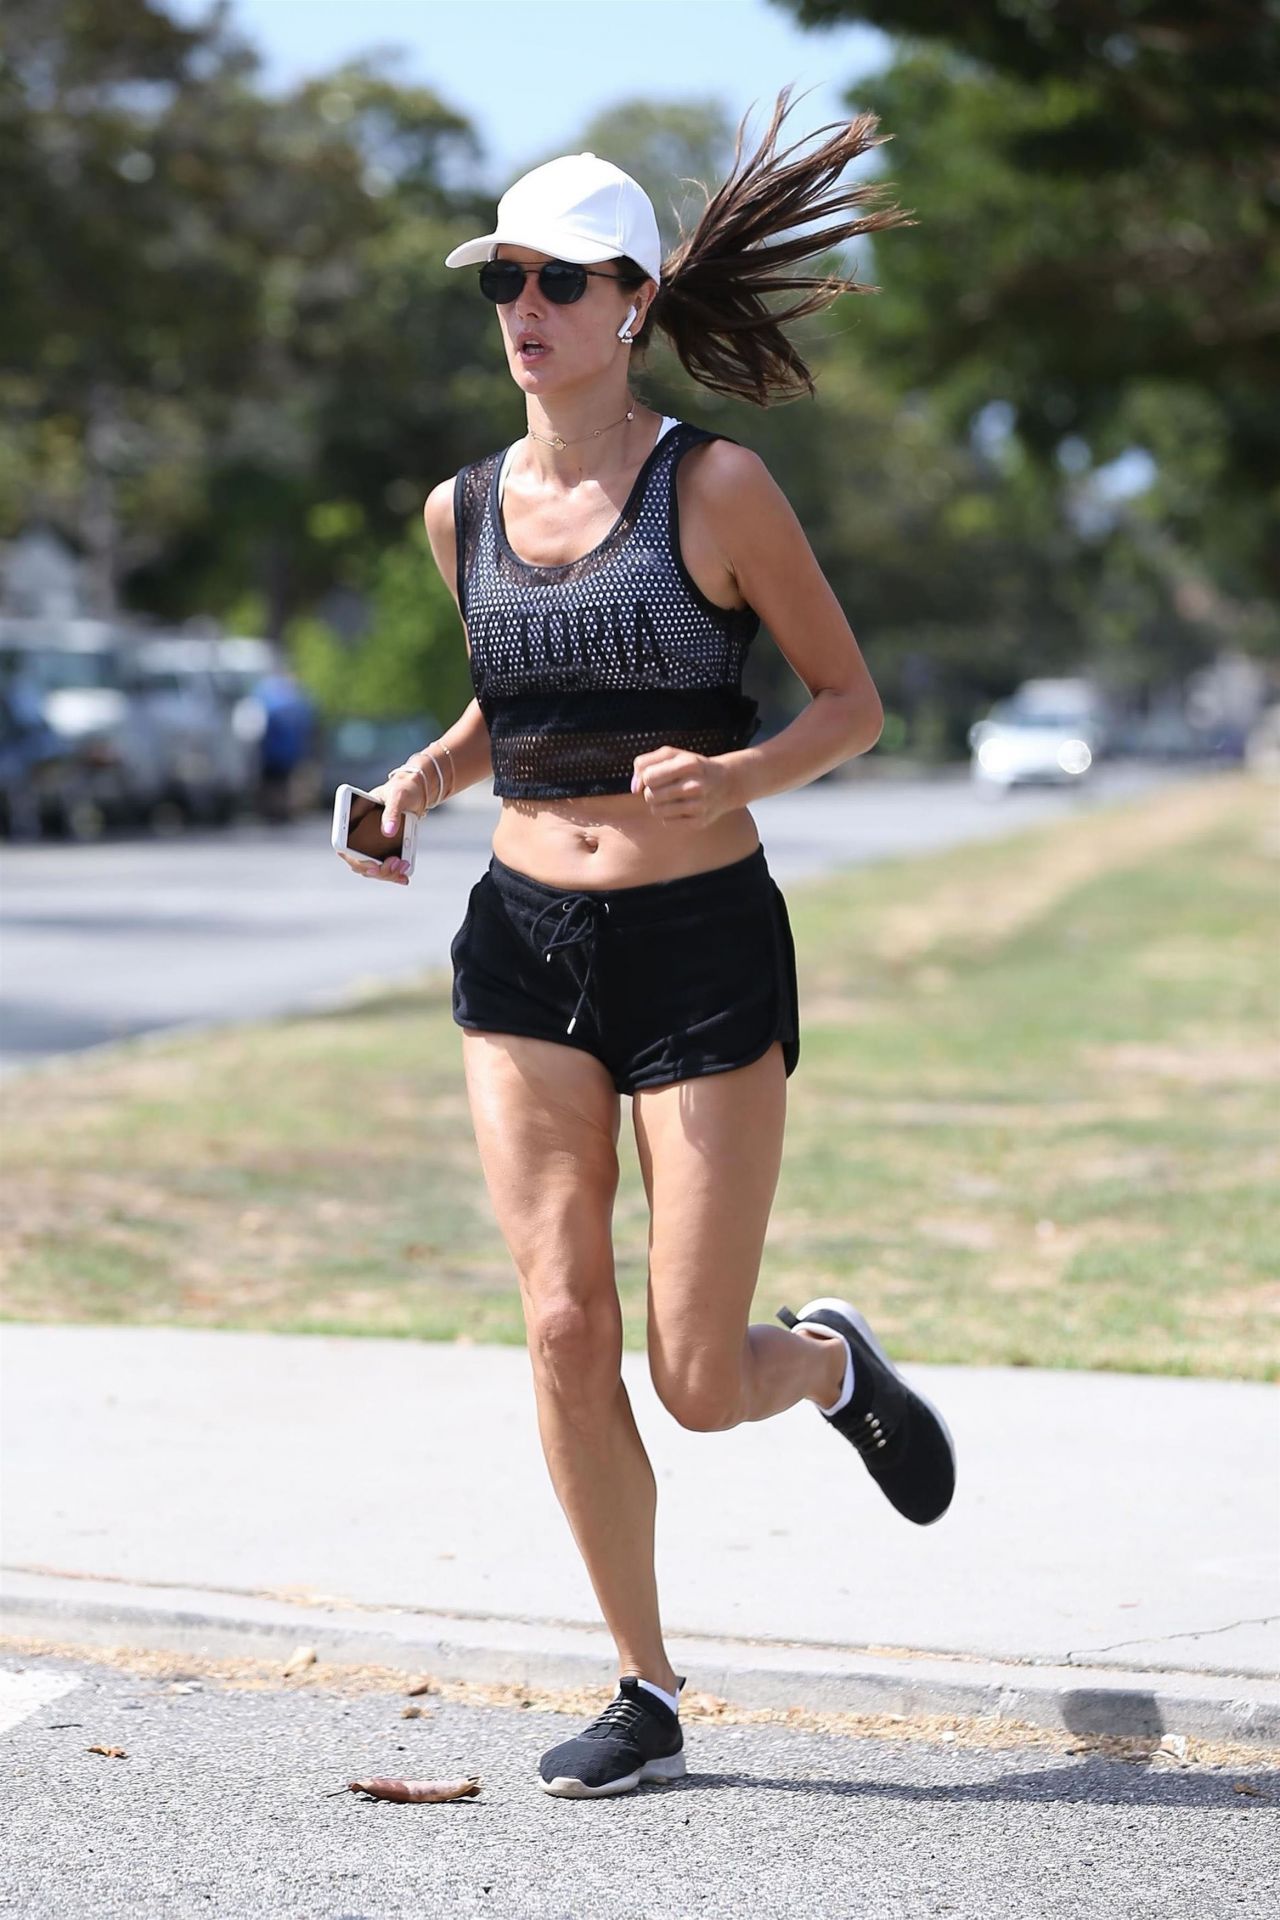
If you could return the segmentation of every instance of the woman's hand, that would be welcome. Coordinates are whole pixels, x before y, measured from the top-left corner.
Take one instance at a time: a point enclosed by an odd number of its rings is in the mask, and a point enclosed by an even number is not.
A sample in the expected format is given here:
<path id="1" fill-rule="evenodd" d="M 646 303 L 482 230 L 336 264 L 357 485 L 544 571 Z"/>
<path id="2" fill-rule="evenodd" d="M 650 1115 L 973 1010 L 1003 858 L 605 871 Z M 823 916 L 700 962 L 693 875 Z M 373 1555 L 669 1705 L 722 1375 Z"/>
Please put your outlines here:
<path id="1" fill-rule="evenodd" d="M 685 823 L 702 828 L 741 805 L 730 768 L 719 757 L 710 757 L 664 745 L 635 757 L 632 791 L 644 794 L 647 810 L 664 824 Z"/>
<path id="2" fill-rule="evenodd" d="M 401 817 L 408 812 L 420 817 L 426 810 L 426 777 L 402 770 L 396 770 L 380 785 L 368 790 L 371 798 L 382 803 L 381 829 L 389 840 L 399 832 Z M 370 867 L 339 848 L 340 857 L 358 874 L 402 885 L 409 885 L 407 860 L 398 854 L 387 854 L 378 867 Z"/>

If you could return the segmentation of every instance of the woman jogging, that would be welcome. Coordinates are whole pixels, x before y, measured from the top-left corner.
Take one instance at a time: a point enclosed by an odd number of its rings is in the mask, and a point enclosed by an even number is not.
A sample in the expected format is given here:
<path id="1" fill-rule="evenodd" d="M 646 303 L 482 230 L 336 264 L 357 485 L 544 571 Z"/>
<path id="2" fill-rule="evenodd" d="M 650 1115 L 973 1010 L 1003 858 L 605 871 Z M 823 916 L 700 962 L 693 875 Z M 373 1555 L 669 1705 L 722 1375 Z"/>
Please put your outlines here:
<path id="1" fill-rule="evenodd" d="M 877 187 L 839 188 L 843 168 L 879 140 L 870 114 L 779 152 L 785 91 L 762 143 L 710 200 L 695 229 L 664 262 L 652 204 L 632 178 L 591 153 L 562 157 L 523 176 L 500 201 L 495 229 L 454 249 L 446 265 L 477 270 L 479 294 L 494 304 L 510 375 L 526 399 L 526 435 L 433 489 L 424 509 L 432 550 L 464 618 L 475 698 L 458 722 L 377 788 L 385 830 L 490 776 L 503 803 L 490 858 L 452 943 L 453 998 L 473 1124 L 489 1196 L 519 1277 L 545 1459 L 618 1653 L 617 1695 L 585 1730 L 541 1757 L 541 1783 L 550 1794 L 593 1798 L 685 1773 L 677 1676 L 664 1647 L 654 1570 L 655 1478 L 620 1377 L 621 1323 L 611 1235 L 622 1095 L 627 1094 L 650 1212 L 647 1354 L 658 1397 L 685 1428 L 719 1432 L 811 1400 L 905 1518 L 926 1525 L 946 1511 L 954 1489 L 954 1449 L 940 1416 L 898 1374 L 852 1303 L 826 1298 L 748 1325 L 781 1158 L 787 1082 L 800 1057 L 795 962 L 788 916 L 748 808 L 756 798 L 801 786 L 876 743 L 884 714 L 853 634 L 787 502 L 757 456 L 727 438 L 650 410 L 628 384 L 632 356 L 661 329 L 696 381 L 762 404 L 813 387 L 785 325 L 844 293 L 876 290 L 797 266 L 852 236 L 903 222 L 896 208 L 850 218 Z M 762 619 L 812 698 L 798 718 L 760 746 L 755 704 L 740 691 L 744 657 Z M 405 885 L 404 861 L 389 859 L 379 876 Z"/>

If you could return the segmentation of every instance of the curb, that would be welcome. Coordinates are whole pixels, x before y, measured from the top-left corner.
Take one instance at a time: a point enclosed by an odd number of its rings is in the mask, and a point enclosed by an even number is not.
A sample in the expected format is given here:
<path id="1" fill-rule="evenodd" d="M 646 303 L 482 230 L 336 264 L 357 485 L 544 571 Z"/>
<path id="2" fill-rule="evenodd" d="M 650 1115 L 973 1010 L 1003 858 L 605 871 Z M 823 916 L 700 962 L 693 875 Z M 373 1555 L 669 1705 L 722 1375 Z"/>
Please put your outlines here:
<path id="1" fill-rule="evenodd" d="M 671 1632 L 667 1637 L 672 1656 L 694 1687 L 742 1707 L 792 1707 L 868 1715 L 956 1715 L 1072 1732 L 1160 1739 L 1166 1734 L 1280 1747 L 1280 1679 L 1010 1662 L 900 1651 L 889 1653 L 777 1641 L 739 1641 Z M 608 1685 L 615 1671 L 616 1651 L 605 1631 L 562 1622 L 363 1607 L 319 1598 L 309 1605 L 268 1596 L 8 1573 L 0 1603 L 0 1634 L 218 1658 L 269 1658 L 305 1644 L 334 1662 L 376 1664 L 450 1679 L 557 1689 Z"/>

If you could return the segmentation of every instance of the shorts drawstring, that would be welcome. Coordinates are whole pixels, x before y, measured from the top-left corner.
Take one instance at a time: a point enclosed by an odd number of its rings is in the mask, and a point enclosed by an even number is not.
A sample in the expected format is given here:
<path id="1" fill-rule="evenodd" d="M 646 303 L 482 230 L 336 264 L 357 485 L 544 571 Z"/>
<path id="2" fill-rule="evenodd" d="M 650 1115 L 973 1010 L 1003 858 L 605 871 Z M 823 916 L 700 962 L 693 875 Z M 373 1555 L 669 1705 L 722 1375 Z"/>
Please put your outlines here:
<path id="1" fill-rule="evenodd" d="M 565 1031 L 571 1035 L 584 1004 L 588 999 L 596 952 L 596 936 L 599 929 L 598 915 L 601 908 L 606 914 L 610 911 L 608 902 L 590 894 L 576 893 L 548 902 L 535 917 L 529 929 L 530 940 L 536 945 L 536 929 L 543 918 L 556 909 L 565 917 L 541 949 L 548 963 L 556 950 L 589 941 L 586 965 L 577 1004 Z M 575 908 L 584 910 L 586 917 L 572 925 L 573 912 Z M 591 1010 L 599 1016 L 593 1001 Z"/>

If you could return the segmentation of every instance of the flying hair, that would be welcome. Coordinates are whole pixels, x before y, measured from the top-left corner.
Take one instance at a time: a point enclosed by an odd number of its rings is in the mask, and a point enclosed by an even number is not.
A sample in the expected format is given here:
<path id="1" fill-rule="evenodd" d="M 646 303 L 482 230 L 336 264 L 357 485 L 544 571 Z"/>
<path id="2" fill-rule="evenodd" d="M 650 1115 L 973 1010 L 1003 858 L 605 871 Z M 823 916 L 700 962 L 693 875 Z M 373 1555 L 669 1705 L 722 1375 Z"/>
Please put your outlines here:
<path id="1" fill-rule="evenodd" d="M 798 266 L 859 236 L 917 222 L 897 206 L 879 205 L 888 187 L 878 180 L 840 186 L 841 176 L 852 161 L 894 136 L 877 133 L 878 115 L 866 111 L 848 122 L 831 123 L 779 151 L 777 141 L 792 104 L 790 85 L 778 94 L 769 126 L 754 153 L 743 160 L 746 118 L 739 125 L 731 174 L 708 201 L 691 233 L 684 235 L 663 264 L 661 286 L 635 343 L 642 349 L 657 328 L 664 334 L 689 374 L 705 388 L 763 406 L 815 392 L 811 371 L 784 329 L 825 308 L 843 294 L 877 293 L 881 289 L 832 272 L 796 272 Z M 623 284 L 642 284 L 644 271 L 626 259 Z"/>

